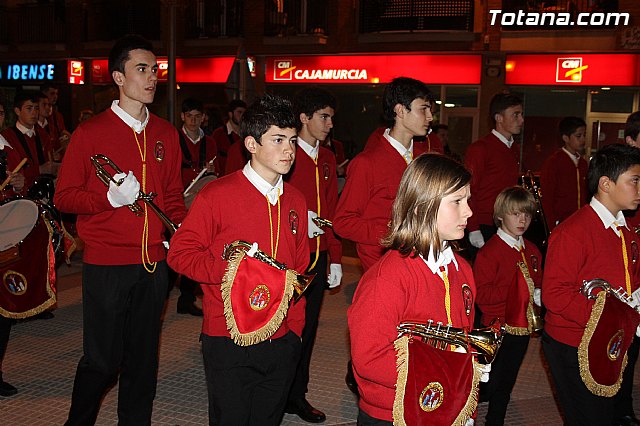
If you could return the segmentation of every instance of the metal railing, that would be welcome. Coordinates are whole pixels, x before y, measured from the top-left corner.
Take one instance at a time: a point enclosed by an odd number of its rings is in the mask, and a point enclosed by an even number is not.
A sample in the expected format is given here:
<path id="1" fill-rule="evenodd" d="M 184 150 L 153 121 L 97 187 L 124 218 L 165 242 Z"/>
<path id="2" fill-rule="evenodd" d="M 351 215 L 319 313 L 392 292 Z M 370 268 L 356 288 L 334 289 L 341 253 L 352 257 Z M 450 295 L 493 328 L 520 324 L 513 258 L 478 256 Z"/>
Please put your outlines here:
<path id="1" fill-rule="evenodd" d="M 243 32 L 243 0 L 217 0 L 213 1 L 197 0 L 189 0 L 186 7 L 185 14 L 185 38 L 189 39 L 204 38 L 229 37 L 235 37 L 242 36 Z"/>

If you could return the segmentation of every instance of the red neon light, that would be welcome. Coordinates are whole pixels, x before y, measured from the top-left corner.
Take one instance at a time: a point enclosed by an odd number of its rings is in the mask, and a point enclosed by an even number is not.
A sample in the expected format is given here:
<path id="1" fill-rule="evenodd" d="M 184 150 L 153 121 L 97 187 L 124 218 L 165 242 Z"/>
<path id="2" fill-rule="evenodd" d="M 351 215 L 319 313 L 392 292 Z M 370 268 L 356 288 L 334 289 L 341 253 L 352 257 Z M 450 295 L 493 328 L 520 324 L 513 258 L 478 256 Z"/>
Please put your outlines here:
<path id="1" fill-rule="evenodd" d="M 229 76 L 232 67 L 235 61 L 235 57 L 230 56 L 228 57 L 192 58 L 182 58 L 176 59 L 176 81 L 179 83 L 225 83 Z M 107 83 L 111 83 L 112 79 L 108 71 L 108 61 L 104 59 L 92 60 L 92 80 L 94 84 Z M 168 67 L 167 58 L 157 58 L 158 66 L 158 82 L 166 82 L 168 78 Z"/>
<path id="2" fill-rule="evenodd" d="M 388 83 L 394 78 L 401 76 L 412 77 L 431 84 L 480 84 L 482 60 L 480 55 L 354 55 L 352 56 L 283 56 L 267 58 L 265 81 L 269 83 L 302 83 L 313 84 L 328 83 L 357 84 Z"/>
<path id="3" fill-rule="evenodd" d="M 84 68 L 84 64 L 82 61 L 72 60 L 68 60 L 67 70 L 68 72 L 68 82 L 71 84 L 85 84 L 84 77 L 85 73 Z"/>
<path id="4" fill-rule="evenodd" d="M 635 86 L 640 85 L 640 55 L 632 54 L 573 54 L 543 55 L 508 55 L 505 66 L 506 74 L 506 85 L 555 85 L 578 86 Z"/>

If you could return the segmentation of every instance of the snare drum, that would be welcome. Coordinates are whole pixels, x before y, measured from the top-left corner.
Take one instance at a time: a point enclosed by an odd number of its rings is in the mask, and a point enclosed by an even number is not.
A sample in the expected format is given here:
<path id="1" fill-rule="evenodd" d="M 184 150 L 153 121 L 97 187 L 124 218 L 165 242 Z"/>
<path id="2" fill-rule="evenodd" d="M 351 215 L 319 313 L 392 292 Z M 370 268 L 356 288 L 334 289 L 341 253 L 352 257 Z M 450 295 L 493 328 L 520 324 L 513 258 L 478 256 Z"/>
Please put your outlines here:
<path id="1" fill-rule="evenodd" d="M 14 198 L 3 201 L 0 205 L 0 315 L 9 318 L 20 319 L 35 315 L 45 310 L 56 302 L 55 278 L 55 256 L 52 240 L 55 233 L 46 211 L 39 203 L 23 198 Z"/>
<path id="2" fill-rule="evenodd" d="M 207 184 L 218 178 L 214 175 L 204 175 L 193 185 L 189 191 L 184 197 L 185 204 L 187 209 L 189 209 L 194 200 L 196 196 Z"/>

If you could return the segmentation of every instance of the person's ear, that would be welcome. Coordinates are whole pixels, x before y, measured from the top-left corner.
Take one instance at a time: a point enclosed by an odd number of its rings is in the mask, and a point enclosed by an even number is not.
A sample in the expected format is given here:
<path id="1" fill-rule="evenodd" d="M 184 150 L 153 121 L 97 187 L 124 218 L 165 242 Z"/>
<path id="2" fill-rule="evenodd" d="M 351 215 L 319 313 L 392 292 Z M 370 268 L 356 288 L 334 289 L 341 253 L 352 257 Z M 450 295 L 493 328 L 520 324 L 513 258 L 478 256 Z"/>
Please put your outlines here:
<path id="1" fill-rule="evenodd" d="M 601 189 L 604 193 L 608 193 L 610 190 L 613 182 L 611 180 L 608 176 L 600 176 L 598 183 L 598 187 L 600 191 Z"/>
<path id="2" fill-rule="evenodd" d="M 399 103 L 395 105 L 394 110 L 396 117 L 400 118 L 404 118 L 404 115 L 407 110 L 402 104 Z"/>
<path id="3" fill-rule="evenodd" d="M 504 118 L 502 114 L 501 113 L 497 113 L 494 115 L 494 119 L 497 125 L 497 123 L 503 124 Z"/>
<path id="4" fill-rule="evenodd" d="M 300 113 L 299 119 L 302 124 L 308 124 L 311 118 L 312 117 L 307 116 L 306 113 Z"/>
<path id="5" fill-rule="evenodd" d="M 244 141 L 244 142 L 246 148 L 251 154 L 255 154 L 257 149 L 257 142 L 253 136 L 247 136 Z"/>
<path id="6" fill-rule="evenodd" d="M 570 137 L 566 135 L 561 135 L 562 139 L 565 144 L 569 143 L 570 139 Z"/>
<path id="7" fill-rule="evenodd" d="M 113 71 L 112 76 L 113 79 L 117 86 L 123 86 L 124 82 L 124 75 L 122 72 L 118 71 Z"/>

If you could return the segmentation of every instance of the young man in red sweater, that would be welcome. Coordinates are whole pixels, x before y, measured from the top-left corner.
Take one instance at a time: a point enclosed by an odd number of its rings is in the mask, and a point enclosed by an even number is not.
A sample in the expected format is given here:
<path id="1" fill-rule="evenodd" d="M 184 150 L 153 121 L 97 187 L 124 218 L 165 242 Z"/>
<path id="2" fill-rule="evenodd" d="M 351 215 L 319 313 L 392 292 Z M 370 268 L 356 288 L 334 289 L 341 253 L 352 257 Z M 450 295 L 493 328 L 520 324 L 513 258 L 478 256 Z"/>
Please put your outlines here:
<path id="1" fill-rule="evenodd" d="M 468 148 L 465 155 L 465 165 L 472 173 L 471 189 L 472 197 L 470 203 L 474 214 L 470 219 L 468 225 L 469 241 L 473 247 L 479 249 L 497 230 L 493 222 L 493 208 L 496 197 L 503 189 L 518 184 L 519 168 L 519 146 L 514 143 L 513 135 L 519 135 L 524 124 L 522 101 L 518 96 L 512 94 L 500 93 L 492 98 L 490 105 L 490 115 L 495 127 L 489 134 L 471 144 Z"/>
<path id="2" fill-rule="evenodd" d="M 310 364 L 324 293 L 327 288 L 334 288 L 340 285 L 342 274 L 341 260 L 342 252 L 341 242 L 336 237 L 331 228 L 318 226 L 312 219 L 319 217 L 333 221 L 338 197 L 336 162 L 334 154 L 326 148 L 322 147 L 321 143 L 327 136 L 333 126 L 332 120 L 335 113 L 336 100 L 329 92 L 318 88 L 306 88 L 295 95 L 294 106 L 298 130 L 298 144 L 296 152 L 296 161 L 287 179 L 289 183 L 301 191 L 305 196 L 308 208 L 308 241 L 311 254 L 307 273 L 316 275 L 305 295 L 306 303 L 305 326 L 302 337 L 302 355 L 289 396 L 286 412 L 296 414 L 305 421 L 315 423 L 323 422 L 327 418 L 321 411 L 314 408 L 306 399 L 308 389 Z"/>
<path id="3" fill-rule="evenodd" d="M 393 203 L 402 174 L 413 159 L 426 151 L 426 142 L 414 143 L 414 137 L 426 137 L 432 118 L 432 93 L 423 82 L 411 78 L 399 77 L 390 82 L 385 88 L 383 96 L 383 112 L 386 120 L 390 123 L 390 127 L 384 130 L 378 129 L 370 136 L 365 150 L 356 156 L 350 164 L 347 171 L 348 178 L 339 200 L 333 225 L 335 232 L 341 237 L 354 241 L 362 267 L 365 272 L 384 254 L 385 249 L 380 242 L 387 232 Z"/>
<path id="4" fill-rule="evenodd" d="M 281 322 L 267 340 L 241 347 L 233 338 L 225 316 L 225 305 L 230 298 L 223 299 L 222 285 L 229 263 L 221 258 L 225 246 L 237 240 L 252 242 L 266 254 L 300 273 L 305 273 L 309 260 L 309 245 L 307 233 L 307 207 L 303 194 L 281 179 L 290 170 L 296 155 L 296 123 L 290 102 L 282 98 L 266 95 L 248 108 L 242 121 L 241 130 L 246 148 L 251 154 L 251 161 L 241 170 L 210 183 L 196 197 L 183 224 L 172 239 L 168 260 L 174 270 L 200 283 L 204 293 L 203 309 L 204 317 L 201 339 L 209 401 L 210 425 L 278 425 L 281 420 L 300 354 L 305 314 L 305 301 L 291 302 Z M 249 285 L 256 292 L 258 288 L 248 274 L 236 284 L 238 273 L 232 285 Z M 251 305 L 252 310 L 263 308 Z"/>
<path id="5" fill-rule="evenodd" d="M 580 117 L 565 117 L 560 122 L 559 129 L 564 145 L 545 160 L 541 171 L 540 182 L 543 196 L 541 197 L 545 215 L 549 229 L 553 230 L 557 224 L 563 221 L 587 202 L 586 176 L 588 167 L 587 161 L 582 157 L 586 140 L 586 123 Z"/>
<path id="6" fill-rule="evenodd" d="M 119 375 L 118 423 L 124 425 L 150 425 L 157 380 L 159 335 L 161 328 L 161 317 L 168 289 L 168 273 L 164 240 L 165 228 L 162 221 L 137 199 L 140 192 L 157 194 L 153 201 L 173 222 L 180 223 L 185 215 L 180 172 L 181 157 L 177 131 L 173 125 L 148 112 L 147 105 L 153 101 L 156 89 L 158 64 L 149 41 L 131 34 L 115 42 L 109 56 L 109 69 L 119 92 L 119 99 L 113 102 L 111 108 L 80 125 L 73 135 L 60 170 L 55 196 L 55 204 L 61 211 L 77 214 L 77 231 L 85 244 L 83 260 L 83 356 L 78 364 L 67 426 L 95 424 L 102 399 Z M 97 176 L 90 157 L 98 154 L 105 155 L 124 172 L 113 176 L 108 188 Z M 142 213 L 139 217 L 129 209 L 136 202 Z M 115 173 L 110 167 L 105 166 L 106 173 Z"/>
<path id="7" fill-rule="evenodd" d="M 235 99 L 229 103 L 228 110 L 228 119 L 225 125 L 214 130 L 211 136 L 215 141 L 218 149 L 219 159 L 219 171 L 220 175 L 230 174 L 226 170 L 226 164 L 229 148 L 242 140 L 239 135 L 242 117 L 247 107 L 246 103 L 243 100 Z"/>
<path id="8" fill-rule="evenodd" d="M 589 193 L 593 196 L 590 202 L 559 225 L 550 236 L 542 287 L 542 301 L 547 309 L 542 345 L 550 369 L 567 425 L 610 425 L 614 419 L 614 398 L 596 395 L 590 391 L 582 380 L 578 361 L 578 347 L 583 337 L 594 303 L 579 293 L 584 280 L 601 278 L 607 281 L 616 289 L 621 286 L 624 293 L 630 296 L 638 289 L 640 282 L 640 263 L 638 257 L 638 238 L 627 226 L 622 210 L 636 209 L 640 203 L 640 150 L 626 145 L 616 144 L 607 146 L 597 151 L 590 161 L 587 179 Z M 625 336 L 634 336 L 636 329 L 623 329 Z"/>

